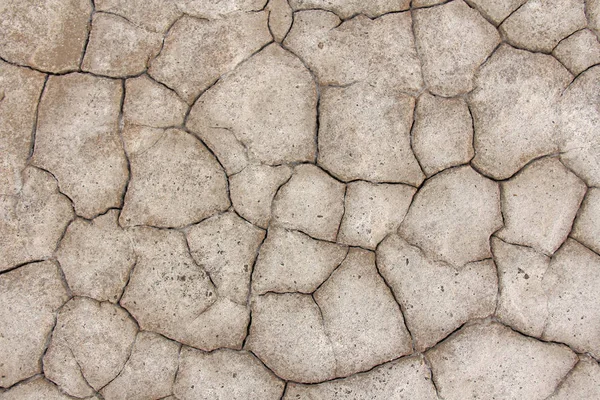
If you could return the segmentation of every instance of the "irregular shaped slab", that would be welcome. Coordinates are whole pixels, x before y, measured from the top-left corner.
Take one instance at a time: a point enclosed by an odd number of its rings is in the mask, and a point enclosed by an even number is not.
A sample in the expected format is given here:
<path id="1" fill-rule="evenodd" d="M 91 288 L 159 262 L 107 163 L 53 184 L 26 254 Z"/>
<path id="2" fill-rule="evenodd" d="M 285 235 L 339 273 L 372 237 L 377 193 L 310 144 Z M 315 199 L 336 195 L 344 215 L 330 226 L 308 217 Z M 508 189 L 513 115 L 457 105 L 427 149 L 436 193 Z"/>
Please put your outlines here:
<path id="1" fill-rule="evenodd" d="M 293 231 L 272 227 L 269 231 L 266 239 L 260 249 L 252 278 L 252 285 L 253 291 L 262 294 L 268 292 L 276 292 L 280 293 L 291 292 L 312 293 L 328 278 L 336 267 L 340 265 L 347 253 L 347 248 L 339 244 L 315 240 L 300 232 Z"/>
<path id="2" fill-rule="evenodd" d="M 161 0 L 95 0 L 94 2 L 96 11 L 100 11 L 112 13 L 122 16 L 135 25 L 154 32 L 165 33 L 167 30 L 181 14 L 177 6 L 176 2 L 165 2 Z"/>
<path id="3" fill-rule="evenodd" d="M 578 209 L 587 189 L 585 183 L 563 166 L 557 158 L 543 158 L 530 164 L 510 180 L 502 183 L 504 227 L 498 232 L 498 237 L 510 243 L 525 245 L 549 255 L 553 254 L 565 240 L 569 233 Z"/>
<path id="4" fill-rule="evenodd" d="M 63 346 L 71 353 L 84 379 L 94 390 L 98 390 L 107 384 L 119 374 L 129 357 L 137 332 L 137 325 L 125 311 L 119 307 L 107 302 L 100 303 L 91 299 L 83 297 L 77 297 L 68 302 L 59 312 L 51 343 Z M 44 357 L 44 374 L 70 394 L 68 387 L 71 383 L 68 375 L 57 374 L 53 365 L 61 366 L 57 361 L 52 359 L 56 353 L 48 352 Z"/>
<path id="5" fill-rule="evenodd" d="M 587 25 L 584 0 L 531 0 L 510 15 L 500 26 L 500 31 L 509 43 L 517 47 L 532 51 L 545 52 L 549 53 L 564 38 Z"/>
<path id="6" fill-rule="evenodd" d="M 572 237 L 597 253 L 600 253 L 600 189 L 596 188 L 589 188 L 574 223 L 573 228 L 570 234 Z"/>
<path id="7" fill-rule="evenodd" d="M 468 3 L 478 10 L 487 19 L 493 22 L 496 26 L 502 23 L 506 18 L 523 4 L 527 2 L 527 0 L 469 0 Z"/>
<path id="8" fill-rule="evenodd" d="M 319 382 L 336 377 L 336 361 L 331 342 L 326 333 L 320 309 L 310 295 L 298 294 L 266 294 L 255 299 L 252 308 L 252 322 L 246 343 L 246 347 L 259 357 L 276 374 L 283 379 L 309 383 Z"/>
<path id="9" fill-rule="evenodd" d="M 10 62 L 27 65 L 37 69 L 55 73 L 71 71 L 78 69 L 85 46 L 88 33 L 88 25 L 93 5 L 87 0 L 45 1 L 41 3 L 35 0 L 4 2 L 0 13 L 0 35 L 3 39 L 0 45 L 0 56 Z"/>
<path id="10" fill-rule="evenodd" d="M 0 152 L 2 156 L 0 160 L 0 195 L 17 195 L 23 186 L 21 172 L 25 167 L 32 144 L 32 131 L 35 126 L 35 117 L 38 103 L 45 80 L 44 75 L 26 68 L 20 68 L 4 62 L 0 60 Z"/>
<path id="11" fill-rule="evenodd" d="M 564 400 L 587 399 L 600 398 L 600 367 L 595 360 L 588 356 L 580 356 L 580 361 L 569 374 L 556 391 L 548 400 Z"/>
<path id="12" fill-rule="evenodd" d="M 586 29 L 576 32 L 567 38 L 561 41 L 553 50 L 553 55 L 575 75 L 577 75 L 593 65 L 600 63 L 600 43 L 597 36 L 590 29 Z"/>
<path id="13" fill-rule="evenodd" d="M 173 382 L 179 365 L 178 360 L 180 345 L 157 334 L 149 332 L 140 332 L 136 338 L 130 357 L 118 377 L 101 390 L 104 400 L 132 400 L 157 399 L 171 394 Z"/>
<path id="14" fill-rule="evenodd" d="M 477 12 L 461 0 L 457 0 L 435 7 L 414 10 L 414 30 L 418 52 L 423 61 L 423 73 L 425 82 L 430 92 L 434 94 L 450 97 L 471 91 L 474 87 L 473 78 L 478 68 L 500 42 L 500 36 L 496 29 Z"/>
<path id="15" fill-rule="evenodd" d="M 344 202 L 345 185 L 335 180 L 319 168 L 310 164 L 303 164 L 296 167 L 290 180 L 282 186 L 273 201 L 273 207 L 272 222 L 286 228 L 299 230 L 317 239 L 335 241 L 338 229 L 344 210 L 343 200 Z"/>
<path id="16" fill-rule="evenodd" d="M 410 186 L 398 184 L 376 184 L 359 181 L 348 183 L 345 199 L 345 210 L 337 240 L 342 243 L 354 246 L 359 246 L 373 250 L 388 234 L 397 230 L 405 216 L 417 190 Z"/>
<path id="17" fill-rule="evenodd" d="M 228 212 L 211 218 L 191 227 L 186 234 L 192 256 L 198 265 L 202 266 L 210 276 L 217 289 L 219 296 L 224 296 L 237 303 L 245 305 L 249 292 L 252 269 L 260 246 L 265 236 L 265 232 L 242 219 L 233 212 Z"/>
<path id="18" fill-rule="evenodd" d="M 561 118 L 561 137 L 560 141 L 561 161 L 590 186 L 600 186 L 600 102 L 597 95 L 600 88 L 600 66 L 595 66 L 581 74 L 567 89 L 560 102 Z"/>
<path id="19" fill-rule="evenodd" d="M 124 18 L 113 14 L 101 13 L 94 13 L 91 32 L 81 69 L 97 74 L 115 77 L 122 77 L 134 75 L 141 73 L 147 69 L 148 62 L 158 54 L 162 46 L 162 35 L 138 27 L 132 24 Z"/>
<path id="20" fill-rule="evenodd" d="M 169 32 L 160 55 L 152 61 L 148 73 L 155 79 L 173 89 L 185 100 L 190 104 L 222 75 L 234 69 L 234 67 L 269 42 L 272 38 L 268 30 L 267 22 L 268 16 L 267 12 L 235 14 L 224 19 L 212 20 L 198 19 L 186 16 L 178 20 Z"/>
<path id="21" fill-rule="evenodd" d="M 466 102 L 461 98 L 448 99 L 431 95 L 424 92 L 417 100 L 415 112 L 415 120 L 412 133 L 412 148 L 424 173 L 429 176 L 448 168 L 468 163 L 474 157 L 473 140 L 473 128 L 471 116 Z"/>
<path id="22" fill-rule="evenodd" d="M 254 12 L 262 10 L 266 4 L 265 0 L 234 0 L 216 1 L 194 0 L 174 0 L 180 10 L 188 14 L 201 18 L 212 20 L 226 17 L 230 14 L 238 14 Z"/>
<path id="23" fill-rule="evenodd" d="M 600 256 L 569 238 L 557 253 L 556 253 L 544 278 L 543 284 L 548 297 L 548 317 L 543 336 L 544 340 L 551 340 L 565 343 L 580 353 L 588 352 L 596 358 L 600 358 L 600 311 L 598 293 L 595 289 L 600 282 L 600 277 L 597 272 L 600 267 Z"/>
<path id="24" fill-rule="evenodd" d="M 27 265 L 0 275 L 0 303 L 4 305 L 0 309 L 0 318 L 3 322 L 0 326 L 0 360 L 0 387 L 9 387 L 18 382 L 41 372 L 40 360 L 45 350 L 47 340 L 54 327 L 55 319 L 54 314 L 69 298 L 67 290 L 63 284 L 58 266 L 54 262 L 46 261 Z"/>
<path id="25" fill-rule="evenodd" d="M 359 81 L 365 81 L 375 86 L 392 87 L 402 91 L 418 92 L 423 85 L 420 64 L 414 42 L 412 31 L 412 22 L 410 13 L 394 13 L 372 20 L 362 15 L 343 22 L 333 13 L 317 10 L 295 12 L 293 25 L 283 44 L 300 57 L 317 76 L 321 85 L 347 85 Z M 363 7 L 377 2 L 362 2 Z"/>
<path id="26" fill-rule="evenodd" d="M 422 356 L 415 356 L 390 362 L 377 367 L 370 371 L 352 376 L 347 378 L 314 385 L 304 385 L 293 383 L 289 383 L 283 400 L 308 399 L 355 400 L 378 400 L 401 399 L 438 400 L 435 389 L 431 381 L 431 374 Z"/>
<path id="27" fill-rule="evenodd" d="M 292 173 L 292 169 L 285 165 L 274 167 L 262 165 L 254 165 L 246 167 L 243 171 L 229 177 L 230 195 L 232 204 L 236 211 L 244 218 L 256 225 L 266 229 L 271 218 L 271 205 L 274 197 L 279 187 L 289 180 Z"/>
<path id="28" fill-rule="evenodd" d="M 565 346 L 541 342 L 521 335 L 497 323 L 487 323 L 474 325 L 463 328 L 447 340 L 427 352 L 427 357 L 431 363 L 432 371 L 440 397 L 449 400 L 454 400 L 503 398 L 541 400 L 546 399 L 562 379 L 577 361 L 577 356 Z"/>
<path id="29" fill-rule="evenodd" d="M 585 0 L 585 9 L 589 27 L 594 30 L 596 34 L 600 33 L 600 0 Z"/>
<path id="30" fill-rule="evenodd" d="M 120 217 L 120 223 L 125 226 L 146 225 L 161 227 L 180 227 L 194 223 L 227 209 L 230 205 L 227 190 L 227 180 L 224 172 L 215 158 L 203 144 L 191 135 L 181 130 L 169 129 L 149 148 L 130 157 L 131 169 L 131 180 L 128 186 L 123 208 Z"/>
<path id="31" fill-rule="evenodd" d="M 282 42 L 289 31 L 293 22 L 293 11 L 287 0 L 269 0 L 266 8 L 269 12 L 269 29 L 273 37 L 276 42 Z"/>
<path id="32" fill-rule="evenodd" d="M 495 179 L 500 180 L 509 178 L 527 163 L 535 158 L 558 151 L 557 139 L 559 120 L 556 105 L 563 91 L 571 81 L 572 76 L 554 57 L 515 49 L 507 45 L 502 45 L 481 68 L 475 80 L 475 88 L 468 100 L 473 117 L 475 133 L 474 141 L 475 153 L 472 163 L 478 170 Z"/>
<path id="33" fill-rule="evenodd" d="M 335 87 L 323 88 L 320 101 L 320 121 L 318 141 L 319 148 L 318 163 L 337 177 L 345 181 L 360 179 L 378 182 L 400 182 L 418 186 L 423 180 L 424 176 L 411 149 L 410 140 L 410 132 L 413 116 L 414 98 L 393 90 L 380 90 L 366 83 L 358 83 L 347 87 L 339 88 Z"/>
<path id="34" fill-rule="evenodd" d="M 58 180 L 62 192 L 73 200 L 77 214 L 90 219 L 112 207 L 120 207 L 128 176 L 127 163 L 119 136 L 119 117 L 122 94 L 121 83 L 115 80 L 100 78 L 85 74 L 71 74 L 63 76 L 50 76 L 40 102 L 35 147 L 32 162 L 54 174 Z"/>
<path id="35" fill-rule="evenodd" d="M 369 2 L 364 2 L 357 0 L 335 0 L 331 1 L 327 0 L 291 0 L 290 5 L 295 10 L 318 9 L 322 9 L 330 11 L 334 13 L 339 17 L 343 19 L 348 19 L 358 14 L 362 14 L 372 18 L 374 18 L 387 13 L 408 10 L 410 5 L 410 0 L 376 0 Z"/>
<path id="36" fill-rule="evenodd" d="M 377 365 L 412 352 L 412 340 L 404 324 L 402 313 L 391 292 L 377 271 L 375 264 L 375 253 L 364 250 L 352 248 L 349 252 L 345 260 L 331 276 L 314 294 L 314 298 L 322 313 L 326 334 L 330 338 L 337 363 L 336 376 L 346 376 L 369 369 Z"/>
<path id="37" fill-rule="evenodd" d="M 27 262 L 50 258 L 66 228 L 73 217 L 73 210 L 69 199 L 59 192 L 56 181 L 50 174 L 33 167 L 27 167 L 23 172 L 23 186 L 19 196 L 0 196 L 0 255 L 0 271 L 8 269 Z"/>
<path id="38" fill-rule="evenodd" d="M 165 127 L 182 125 L 188 108 L 187 104 L 172 91 L 144 75 L 137 78 L 129 79 L 126 82 L 125 98 L 123 108 L 123 115 L 125 123 L 157 127 Z"/>
<path id="39" fill-rule="evenodd" d="M 120 303 L 134 316 L 142 329 L 154 331 L 179 341 L 186 336 L 184 327 L 212 305 L 216 300 L 216 290 L 204 269 L 195 263 L 188 251 L 186 240 L 182 233 L 172 230 L 161 230 L 153 228 L 137 228 L 133 233 L 137 261 Z"/>
<path id="40" fill-rule="evenodd" d="M 41 399 L 48 400 L 72 400 L 73 398 L 63 393 L 53 384 L 42 377 L 39 377 L 32 380 L 16 385 L 5 392 L 0 392 L 0 400 L 37 400 Z"/>
<path id="41" fill-rule="evenodd" d="M 70 288 L 75 295 L 91 297 L 101 301 L 108 301 L 115 302 L 119 299 L 128 280 L 130 271 L 136 261 L 131 241 L 127 234 L 118 224 L 119 210 L 113 210 L 89 222 L 82 219 L 77 219 L 70 224 L 56 252 L 56 257 L 60 264 Z"/>
<path id="42" fill-rule="evenodd" d="M 547 299 L 542 282 L 550 263 L 550 258 L 530 248 L 506 243 L 494 237 L 491 242 L 494 259 L 498 270 L 499 288 L 499 294 L 496 315 L 500 321 L 529 336 L 541 337 L 548 314 Z"/>
<path id="43" fill-rule="evenodd" d="M 429 259 L 417 248 L 410 245 L 399 236 L 395 234 L 387 237 L 377 248 L 377 265 L 381 274 L 392 289 L 396 298 L 403 308 L 405 320 L 414 340 L 415 350 L 422 351 L 433 346 L 469 320 L 487 317 L 494 313 L 497 293 L 497 278 L 494 263 L 490 260 L 470 263 L 459 269 Z"/>
<path id="44" fill-rule="evenodd" d="M 224 399 L 239 400 L 254 399 L 279 400 L 284 390 L 284 383 L 275 376 L 256 359 L 250 352 L 237 352 L 229 350 L 220 350 L 210 353 L 204 353 L 192 348 L 186 347 L 181 350 L 180 366 L 174 386 L 174 393 L 180 400 L 199 400 Z"/>
<path id="45" fill-rule="evenodd" d="M 291 162 L 313 161 L 316 153 L 315 142 L 317 94 L 315 84 L 309 72 L 299 59 L 275 43 L 264 49 L 202 94 L 192 109 L 186 126 L 213 148 L 218 157 L 229 158 L 226 146 L 228 140 L 219 137 L 229 130 L 245 148 L 250 159 L 273 165 Z"/>
<path id="46" fill-rule="evenodd" d="M 468 166 L 464 166 L 443 171 L 427 181 L 417 194 L 399 230 L 400 234 L 410 243 L 422 249 L 431 258 L 448 262 L 452 265 L 458 267 L 470 262 L 490 257 L 489 240 L 490 235 L 502 226 L 499 184 L 482 176 Z"/>

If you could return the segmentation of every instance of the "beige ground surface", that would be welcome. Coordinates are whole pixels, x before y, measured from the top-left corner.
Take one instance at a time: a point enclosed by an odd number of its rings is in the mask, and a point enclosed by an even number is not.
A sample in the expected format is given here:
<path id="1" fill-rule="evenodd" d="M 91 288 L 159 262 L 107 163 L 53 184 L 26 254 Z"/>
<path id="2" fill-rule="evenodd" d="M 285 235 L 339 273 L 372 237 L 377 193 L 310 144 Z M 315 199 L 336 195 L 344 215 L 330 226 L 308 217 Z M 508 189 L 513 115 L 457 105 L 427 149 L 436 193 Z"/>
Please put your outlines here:
<path id="1" fill-rule="evenodd" d="M 600 393 L 600 0 L 0 0 L 0 400 L 153 400 L 599 400 Z"/>

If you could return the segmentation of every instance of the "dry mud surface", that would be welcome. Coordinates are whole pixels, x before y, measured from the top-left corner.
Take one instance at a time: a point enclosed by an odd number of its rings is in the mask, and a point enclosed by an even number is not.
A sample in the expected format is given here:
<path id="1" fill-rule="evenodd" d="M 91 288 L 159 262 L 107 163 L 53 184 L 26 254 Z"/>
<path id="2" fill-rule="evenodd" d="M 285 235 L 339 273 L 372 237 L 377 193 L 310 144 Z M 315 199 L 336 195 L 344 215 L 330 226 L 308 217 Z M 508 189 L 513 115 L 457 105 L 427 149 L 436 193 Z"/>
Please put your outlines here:
<path id="1" fill-rule="evenodd" d="M 600 400 L 600 0 L 1 0 L 0 5 L 0 400 L 159 400 Z"/>

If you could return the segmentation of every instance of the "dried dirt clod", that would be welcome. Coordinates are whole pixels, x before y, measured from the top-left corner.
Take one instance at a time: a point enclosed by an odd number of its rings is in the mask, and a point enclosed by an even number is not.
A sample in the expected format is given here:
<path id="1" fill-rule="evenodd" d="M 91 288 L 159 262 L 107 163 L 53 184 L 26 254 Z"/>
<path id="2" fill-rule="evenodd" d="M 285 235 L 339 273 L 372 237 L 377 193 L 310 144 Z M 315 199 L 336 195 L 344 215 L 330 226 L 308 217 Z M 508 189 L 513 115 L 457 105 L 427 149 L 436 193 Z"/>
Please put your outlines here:
<path id="1" fill-rule="evenodd" d="M 202 220 L 228 208 L 230 203 L 227 191 L 228 183 L 224 172 L 215 158 L 203 144 L 190 134 L 178 129 L 168 129 L 160 138 L 144 151 L 133 154 L 130 158 L 131 168 L 131 176 L 120 218 L 121 225 L 126 226 L 147 225 L 159 227 L 182 227 Z"/>
<path id="2" fill-rule="evenodd" d="M 40 103 L 35 146 L 32 163 L 51 172 L 58 180 L 61 191 L 73 200 L 77 214 L 87 218 L 92 218 L 112 207 L 120 207 L 128 176 L 127 163 L 119 135 L 119 118 L 122 90 L 120 81 L 96 77 L 86 74 L 75 73 L 62 76 L 50 76 Z"/>
<path id="3" fill-rule="evenodd" d="M 17 269 L 0 275 L 0 319 L 0 339 L 0 387 L 9 387 L 20 381 L 42 372 L 40 360 L 45 350 L 47 338 L 51 335 L 55 322 L 55 313 L 68 299 L 67 289 L 63 284 L 57 264 L 50 261 L 28 264 Z"/>
<path id="4" fill-rule="evenodd" d="M 314 161 L 316 152 L 315 140 L 317 111 L 317 90 L 312 76 L 300 60 L 277 44 L 271 44 L 223 78 L 201 95 L 194 105 L 186 126 L 209 145 L 223 164 L 236 173 L 239 168 L 229 147 L 230 140 L 235 139 L 242 145 L 250 160 L 271 165 L 279 165 L 285 163 Z"/>
<path id="5" fill-rule="evenodd" d="M 512 14 L 500 25 L 499 30 L 510 44 L 527 50 L 550 53 L 557 44 L 564 38 L 587 25 L 584 0 L 530 0 Z"/>
<path id="6" fill-rule="evenodd" d="M 204 91 L 223 75 L 231 71 L 237 65 L 272 40 L 268 27 L 268 12 L 258 12 L 256 13 L 238 13 L 230 15 L 222 19 L 210 20 L 193 18 L 189 16 L 184 16 L 177 21 L 167 35 L 161 52 L 151 63 L 148 73 L 155 79 L 173 89 L 185 100 L 190 104 Z"/>
<path id="7" fill-rule="evenodd" d="M 547 400 L 560 400 L 589 399 L 600 397 L 600 367 L 597 361 L 588 356 L 580 356 L 579 362 L 557 389 L 557 391 Z"/>
<path id="8" fill-rule="evenodd" d="M 63 348 L 47 352 L 44 357 L 44 374 L 66 392 L 78 397 L 89 396 L 113 380 L 121 371 L 129 358 L 137 333 L 137 325 L 125 310 L 107 301 L 101 303 L 85 297 L 76 297 L 67 303 L 58 314 L 56 326 L 52 336 L 51 346 L 58 346 Z M 90 387 L 89 395 L 71 391 L 73 383 L 72 374 L 80 375 Z M 72 362 L 66 365 L 60 354 L 71 355 Z"/>
<path id="9" fill-rule="evenodd" d="M 412 151 L 410 141 L 410 132 L 415 101 L 412 97 L 391 89 L 382 90 L 365 83 L 358 83 L 345 87 L 335 87 L 323 88 L 320 103 L 320 120 L 318 143 L 319 149 L 318 164 L 343 181 L 360 179 L 376 182 L 386 182 L 405 183 L 415 186 L 421 185 L 424 176 Z"/>
<path id="10" fill-rule="evenodd" d="M 377 271 L 375 264 L 375 253 L 360 249 L 350 249 L 347 257 L 333 274 L 314 294 L 314 298 L 321 311 L 326 334 L 331 341 L 337 365 L 336 376 L 345 376 L 368 370 L 377 365 L 397 358 L 412 352 L 412 340 L 404 324 L 402 313 L 391 292 Z"/>
<path id="11" fill-rule="evenodd" d="M 310 295 L 302 294 L 266 294 L 255 299 L 252 306 L 252 322 L 249 336 L 246 342 L 246 348 L 254 353 L 272 370 L 281 378 L 298 382 L 314 383 L 336 378 L 336 361 L 334 351 L 330 340 L 323 325 L 323 318 L 319 308 Z"/>
<path id="12" fill-rule="evenodd" d="M 69 199 L 59 192 L 57 182 L 49 173 L 33 167 L 27 167 L 22 172 L 23 186 L 18 196 L 0 196 L 0 255 L 0 271 L 9 269 L 21 264 L 33 261 L 47 259 L 51 257 L 62 235 L 73 216 L 73 210 Z"/>
<path id="13" fill-rule="evenodd" d="M 381 274 L 392 289 L 397 300 L 402 306 L 406 323 L 413 337 L 416 351 L 423 351 L 435 345 L 467 321 L 474 319 L 487 317 L 493 314 L 496 305 L 497 285 L 496 269 L 492 260 L 469 263 L 459 269 L 446 264 L 428 259 L 421 250 L 409 244 L 397 235 L 389 235 L 377 248 L 377 265 Z"/>
<path id="14" fill-rule="evenodd" d="M 436 392 L 431 380 L 431 374 L 422 356 L 414 356 L 390 362 L 377 367 L 370 371 L 346 378 L 314 385 L 304 385 L 293 383 L 289 383 L 283 400 L 310 399 L 351 400 L 380 400 L 399 399 L 438 400 Z"/>
<path id="15" fill-rule="evenodd" d="M 32 145 L 32 133 L 35 123 L 37 105 L 44 84 L 45 78 L 43 74 L 26 68 L 22 68 L 0 61 L 0 150 L 2 154 L 0 161 L 0 195 L 17 195 L 23 186 L 22 176 L 21 172 L 25 167 Z"/>
<path id="16" fill-rule="evenodd" d="M 296 167 L 291 178 L 279 191 L 273 201 L 272 224 L 281 226 L 285 228 L 299 230 L 317 239 L 335 241 L 338 229 L 344 210 L 343 200 L 344 202 L 345 185 L 339 182 L 317 167 L 310 164 L 303 164 Z"/>
<path id="17" fill-rule="evenodd" d="M 500 42 L 500 36 L 496 29 L 475 10 L 471 8 L 462 0 L 456 0 L 439 6 L 423 9 L 417 9 L 414 13 L 414 29 L 417 48 L 423 64 L 423 72 L 425 83 L 431 93 L 446 96 L 454 96 L 471 91 L 474 87 L 473 78 L 478 68 Z"/>
<path id="18" fill-rule="evenodd" d="M 588 68 L 592 66 L 600 63 L 600 41 L 594 32 L 588 29 L 584 29 L 574 33 L 570 36 L 559 43 L 553 50 L 553 55 L 570 70 L 572 74 L 577 75 L 584 71 Z"/>
<path id="19" fill-rule="evenodd" d="M 523 336 L 500 324 L 491 322 L 472 325 L 463 328 L 442 343 L 426 353 L 432 367 L 432 371 L 440 397 L 450 400 L 457 400 L 489 398 L 526 398 L 534 400 L 542 400 L 547 398 L 562 379 L 578 361 L 577 356 L 567 346 L 542 342 Z"/>
<path id="20" fill-rule="evenodd" d="M 82 65 L 82 70 L 91 72 L 96 74 L 114 77 L 121 77 L 139 74 L 145 71 L 149 60 L 157 55 L 162 45 L 162 35 L 138 27 L 132 24 L 124 18 L 113 14 L 99 12 L 94 14 L 92 22 L 92 28 Z"/>
<path id="21" fill-rule="evenodd" d="M 91 2 L 87 0 L 56 0 L 40 2 L 36 0 L 14 1 L 3 2 L 0 12 L 0 35 L 3 39 L 0 44 L 0 56 L 10 62 L 21 64 L 52 73 L 62 73 L 78 69 L 85 45 L 88 33 L 88 25 L 92 8 Z"/>
<path id="22" fill-rule="evenodd" d="M 70 288 L 75 295 L 86 296 L 101 301 L 117 302 L 129 278 L 129 273 L 135 262 L 135 257 L 131 240 L 127 234 L 118 224 L 119 210 L 110 210 L 107 214 L 100 216 L 89 222 L 82 219 L 77 219 L 71 223 L 59 245 L 56 253 L 56 257 L 60 264 Z"/>
<path id="23" fill-rule="evenodd" d="M 117 378 L 110 382 L 101 392 L 105 400 L 140 400 L 161 398 L 172 393 L 172 386 L 179 363 L 179 344 L 152 332 L 140 332 L 137 336 L 129 359 Z"/>
<path id="24" fill-rule="evenodd" d="M 181 352 L 180 365 L 174 387 L 174 394 L 181 400 L 210 400 L 220 398 L 225 398 L 233 400 L 259 399 L 270 400 L 279 400 L 284 390 L 284 382 L 277 378 L 250 353 L 245 351 L 239 352 L 228 350 L 217 350 L 211 353 L 205 353 L 189 347 L 184 347 Z"/>
<path id="25" fill-rule="evenodd" d="M 490 258 L 489 236 L 503 225 L 500 208 L 500 192 L 498 183 L 484 177 L 467 165 L 442 171 L 427 181 L 417 193 L 407 215 L 399 228 L 399 232 L 409 243 L 422 249 L 426 255 L 434 260 L 445 261 L 457 268 L 469 262 Z"/>

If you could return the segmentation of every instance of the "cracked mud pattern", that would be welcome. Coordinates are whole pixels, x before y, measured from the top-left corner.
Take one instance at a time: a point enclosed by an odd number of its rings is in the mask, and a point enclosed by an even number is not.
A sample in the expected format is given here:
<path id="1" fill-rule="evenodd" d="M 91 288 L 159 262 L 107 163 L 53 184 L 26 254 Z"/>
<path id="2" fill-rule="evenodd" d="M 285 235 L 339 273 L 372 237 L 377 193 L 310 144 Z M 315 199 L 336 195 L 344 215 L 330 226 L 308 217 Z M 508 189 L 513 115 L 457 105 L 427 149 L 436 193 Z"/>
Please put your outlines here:
<path id="1" fill-rule="evenodd" d="M 600 0 L 2 0 L 0 8 L 0 400 L 596 400 L 600 399 L 600 6 Z"/>

